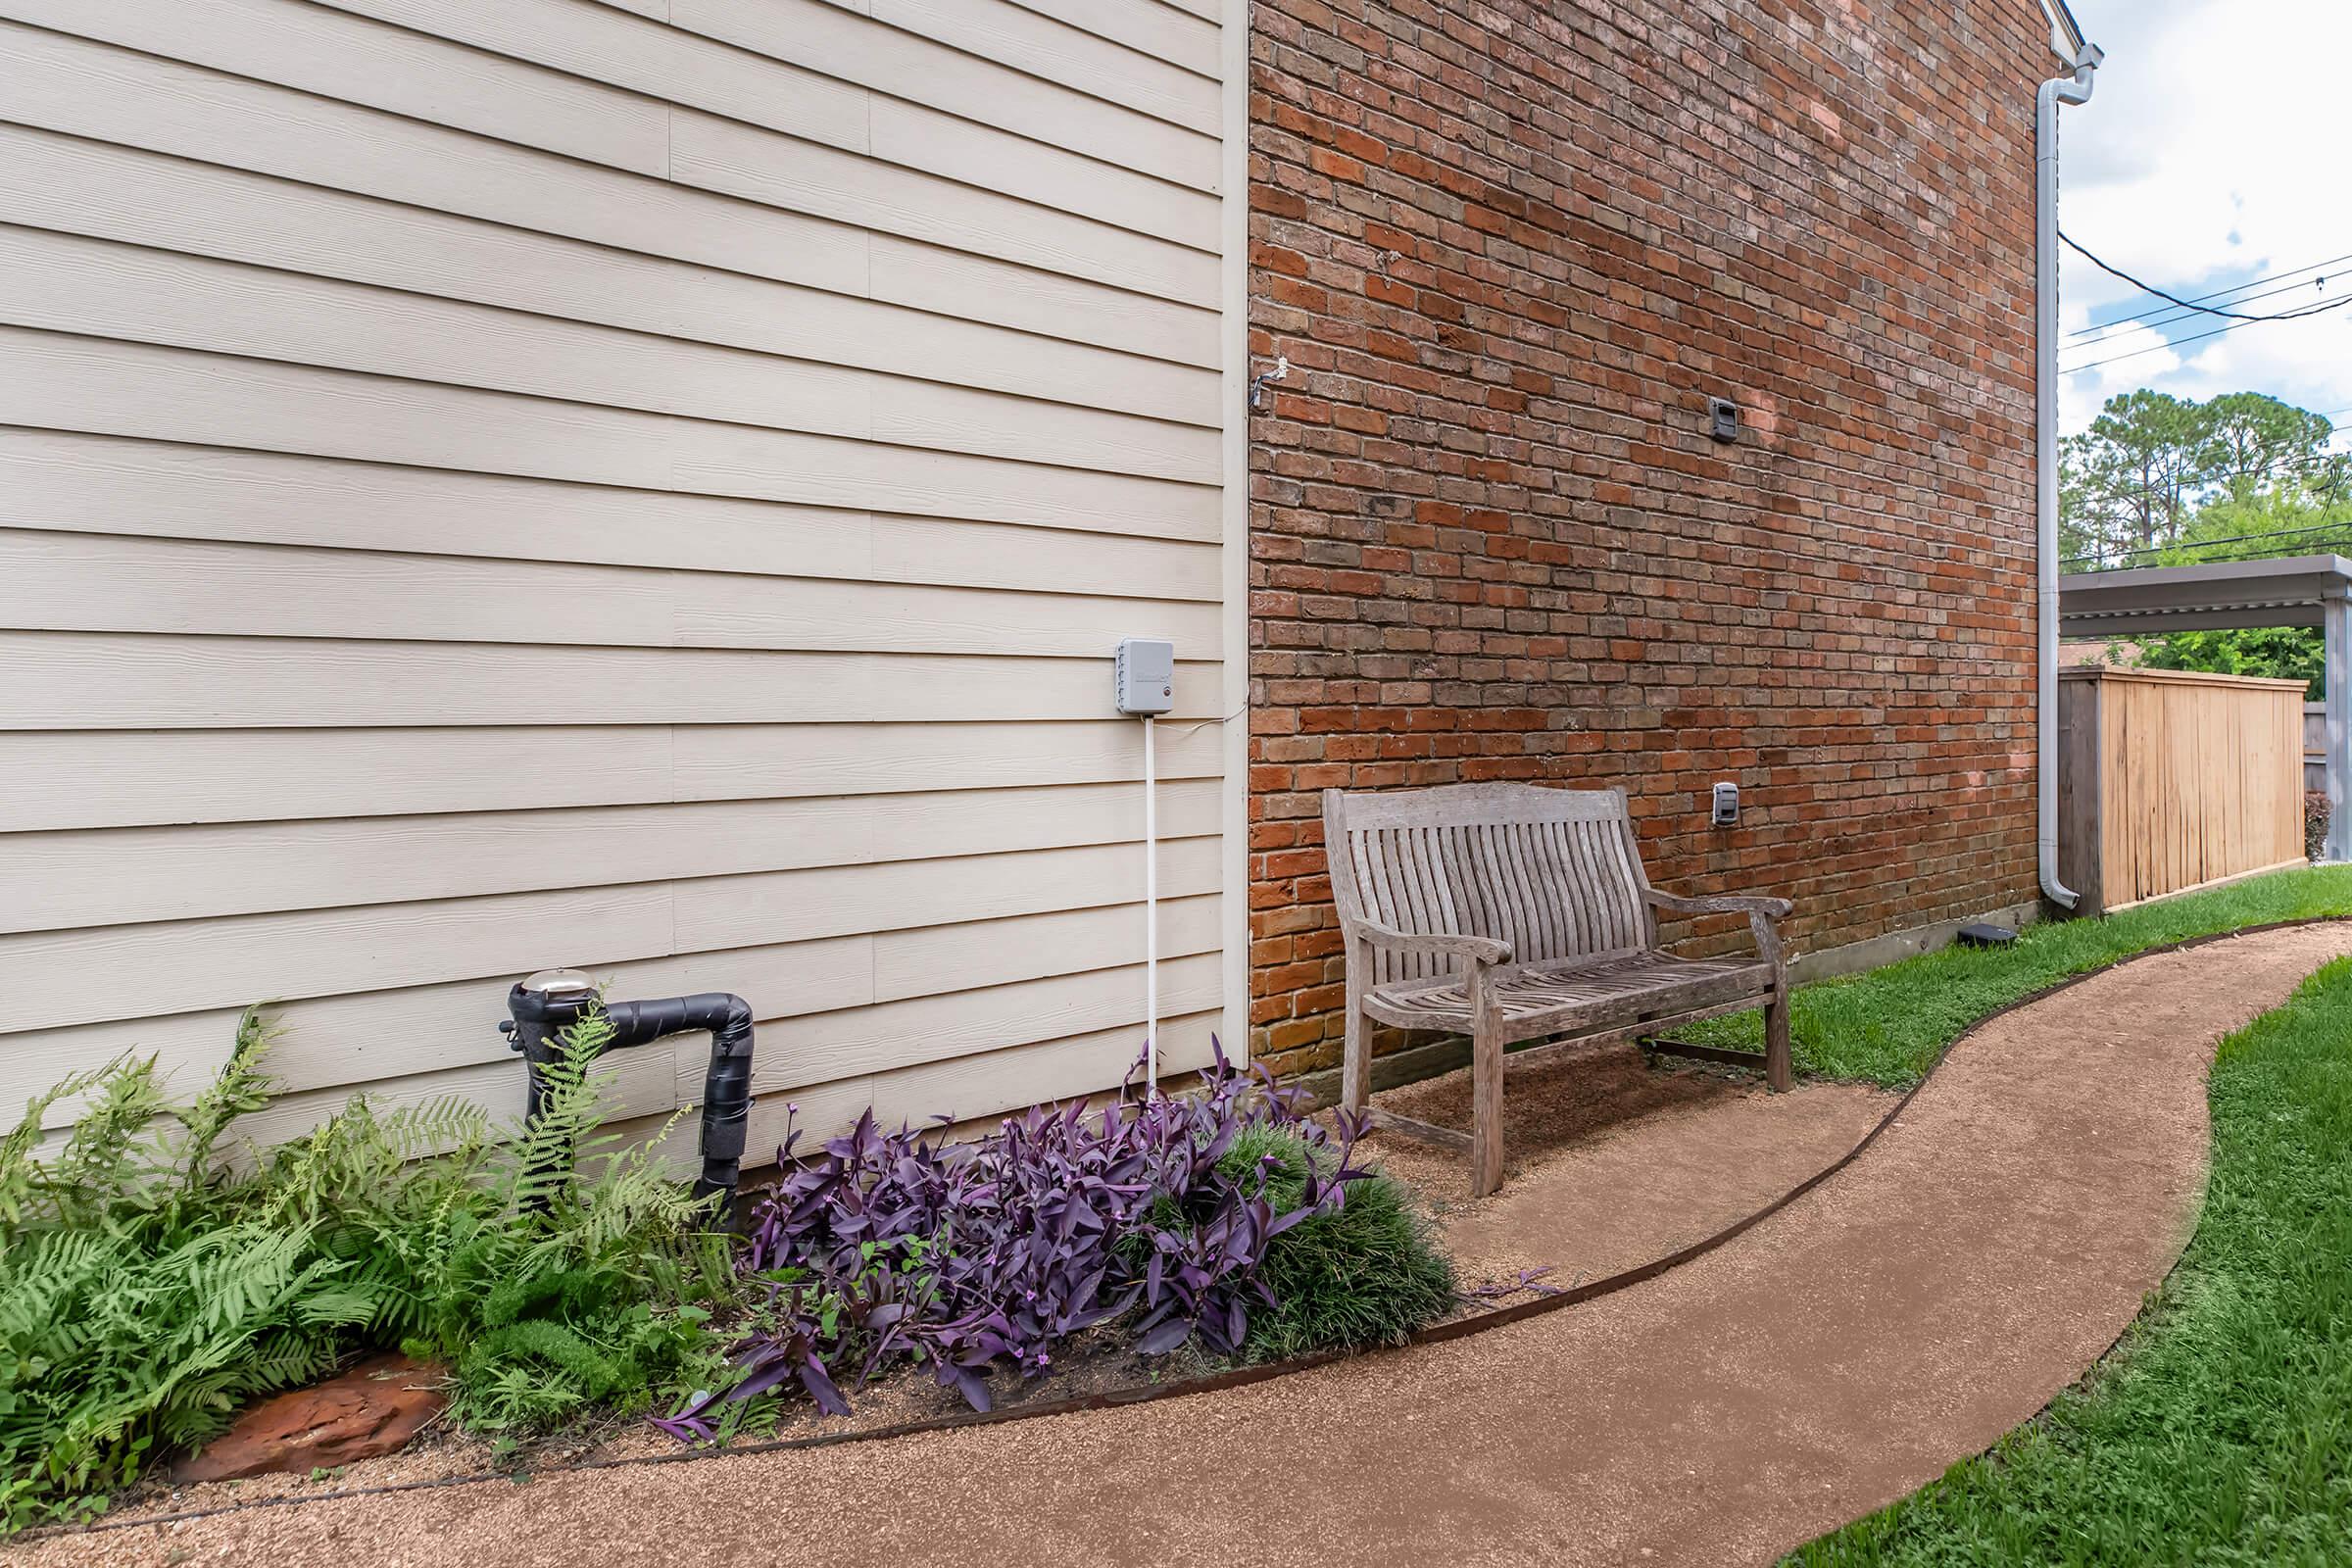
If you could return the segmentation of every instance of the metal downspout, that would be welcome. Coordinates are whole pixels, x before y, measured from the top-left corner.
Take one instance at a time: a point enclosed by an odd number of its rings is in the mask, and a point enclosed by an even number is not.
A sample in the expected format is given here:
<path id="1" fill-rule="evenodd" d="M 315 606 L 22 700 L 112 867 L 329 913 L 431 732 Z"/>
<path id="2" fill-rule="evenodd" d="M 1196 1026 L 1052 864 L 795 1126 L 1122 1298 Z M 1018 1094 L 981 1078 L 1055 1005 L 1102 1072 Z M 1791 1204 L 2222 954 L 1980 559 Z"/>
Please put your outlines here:
<path id="1" fill-rule="evenodd" d="M 2077 907 L 2079 896 L 2058 878 L 2056 733 L 2059 631 L 2059 492 L 2057 342 L 2058 338 L 2058 108 L 2088 102 L 2103 51 L 2088 43 L 2074 58 L 2073 74 L 2045 81 L 2038 87 L 2036 117 L 2036 407 L 2038 629 L 2036 719 L 2037 853 L 2039 883 L 2044 896 L 2066 909 Z"/>

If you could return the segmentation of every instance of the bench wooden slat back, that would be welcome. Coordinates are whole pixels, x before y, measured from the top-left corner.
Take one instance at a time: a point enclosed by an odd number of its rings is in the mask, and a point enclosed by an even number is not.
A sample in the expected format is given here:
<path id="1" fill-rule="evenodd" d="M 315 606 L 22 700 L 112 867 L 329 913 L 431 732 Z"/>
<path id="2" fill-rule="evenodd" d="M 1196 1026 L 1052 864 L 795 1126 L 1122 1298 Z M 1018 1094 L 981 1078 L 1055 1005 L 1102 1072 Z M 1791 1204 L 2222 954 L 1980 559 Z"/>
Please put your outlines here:
<path id="1" fill-rule="evenodd" d="M 1344 920 L 1369 919 L 1412 934 L 1446 933 L 1492 937 L 1510 943 L 1517 962 L 1535 962 L 1654 947 L 1655 919 L 1644 899 L 1647 886 L 1622 790 L 1573 791 L 1501 783 L 1392 792 L 1324 792 L 1325 831 L 1335 898 Z M 1372 984 L 1442 978 L 1458 971 L 1460 962 L 1440 956 L 1373 951 Z"/>

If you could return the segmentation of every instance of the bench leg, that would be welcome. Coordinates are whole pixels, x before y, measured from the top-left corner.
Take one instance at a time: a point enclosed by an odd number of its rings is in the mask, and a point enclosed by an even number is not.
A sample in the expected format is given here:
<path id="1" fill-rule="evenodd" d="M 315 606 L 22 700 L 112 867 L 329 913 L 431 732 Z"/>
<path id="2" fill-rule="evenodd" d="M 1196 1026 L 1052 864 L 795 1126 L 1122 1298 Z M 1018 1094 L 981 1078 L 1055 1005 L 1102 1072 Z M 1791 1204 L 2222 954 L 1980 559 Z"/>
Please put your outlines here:
<path id="1" fill-rule="evenodd" d="M 1504 1042 L 1497 1020 L 1482 1019 L 1474 1034 L 1473 1089 L 1474 1120 L 1472 1151 L 1472 1197 L 1481 1199 L 1496 1191 L 1502 1183 L 1504 1152 L 1502 1117 Z"/>
<path id="2" fill-rule="evenodd" d="M 1370 1102 L 1371 1052 L 1369 1046 L 1369 1021 L 1360 1010 L 1350 1007 L 1347 1012 L 1344 1048 L 1341 1102 L 1344 1109 L 1352 1112 L 1360 1111 Z"/>
<path id="3" fill-rule="evenodd" d="M 1768 1089 L 1774 1092 L 1785 1092 L 1791 1088 L 1791 1053 L 1788 994 L 1783 990 L 1775 993 L 1765 1007 L 1766 1073 Z"/>
<path id="4" fill-rule="evenodd" d="M 1372 1058 L 1370 1036 L 1371 1021 L 1361 1006 L 1359 976 L 1368 969 L 1371 956 L 1367 948 L 1348 955 L 1348 975 L 1341 1094 L 1342 1107 L 1350 1112 L 1360 1112 L 1369 1104 Z"/>

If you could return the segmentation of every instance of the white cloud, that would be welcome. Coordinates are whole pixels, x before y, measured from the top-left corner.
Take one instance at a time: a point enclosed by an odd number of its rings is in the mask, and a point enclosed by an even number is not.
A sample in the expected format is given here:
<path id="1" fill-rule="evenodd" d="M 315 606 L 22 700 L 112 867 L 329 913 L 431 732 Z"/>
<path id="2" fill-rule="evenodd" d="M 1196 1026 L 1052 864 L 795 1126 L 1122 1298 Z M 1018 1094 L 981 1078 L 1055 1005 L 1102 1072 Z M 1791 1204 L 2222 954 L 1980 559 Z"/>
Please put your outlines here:
<path id="1" fill-rule="evenodd" d="M 2352 3 L 2325 0 L 2078 0 L 2076 14 L 2108 54 L 2091 104 L 2063 112 L 2061 221 L 2070 234 L 2120 268 L 2185 297 L 2352 252 L 2352 204 L 2345 204 L 2341 142 L 2345 63 L 2352 60 Z M 2192 398 L 2237 389 L 2262 390 L 2323 412 L 2352 407 L 2352 308 L 2296 322 L 2251 325 L 2198 342 L 2179 341 L 2227 323 L 2211 317 L 2105 327 L 2098 340 L 2067 339 L 2062 365 L 2115 357 L 2168 338 L 2177 345 L 2066 378 L 2062 424 L 2080 430 L 2111 393 L 2145 385 Z M 2134 290 L 2069 253 L 2062 276 L 2065 330 L 2074 331 L 2134 297 Z M 2264 314 L 2352 292 L 2352 262 L 2325 290 L 2307 289 L 2254 302 L 2249 309 Z M 2160 302 L 2140 298 L 2136 318 L 2175 314 Z"/>
<path id="2" fill-rule="evenodd" d="M 2176 377 L 2192 390 L 2183 395 L 2210 396 L 2218 392 L 2246 388 L 2300 393 L 2291 399 L 2328 414 L 2352 408 L 2352 308 L 2300 321 L 2227 333 L 2192 348 L 2190 357 Z"/>
<path id="3" fill-rule="evenodd" d="M 2061 364 L 2087 367 L 2062 380 L 2062 429 L 2071 435 L 2088 424 L 2110 395 L 2149 385 L 2165 384 L 2166 391 L 2184 364 L 2181 354 L 2171 347 L 2162 331 L 2134 318 L 2102 326 L 2094 336 L 2076 336 L 2089 330 L 2090 303 L 2077 303 L 2070 295 L 2062 303 L 2061 321 L 2062 339 Z"/>

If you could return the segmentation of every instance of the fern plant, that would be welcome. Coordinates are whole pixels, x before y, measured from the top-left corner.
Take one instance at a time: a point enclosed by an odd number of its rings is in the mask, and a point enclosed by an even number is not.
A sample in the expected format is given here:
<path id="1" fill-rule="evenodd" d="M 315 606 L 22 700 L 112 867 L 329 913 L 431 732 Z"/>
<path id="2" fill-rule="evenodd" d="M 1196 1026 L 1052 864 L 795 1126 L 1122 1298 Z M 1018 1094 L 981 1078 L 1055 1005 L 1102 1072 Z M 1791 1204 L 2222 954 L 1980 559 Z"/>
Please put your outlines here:
<path id="1" fill-rule="evenodd" d="M 347 1333 L 370 1314 L 372 1302 L 343 1280 L 347 1265 L 317 1254 L 311 1226 L 281 1227 L 243 1212 L 249 1185 L 229 1174 L 218 1155 L 220 1136 L 235 1116 L 260 1104 L 258 1064 L 270 1038 L 258 1014 L 242 1018 L 228 1063 L 190 1107 L 169 1107 L 151 1058 L 119 1060 L 41 1095 L 0 1147 L 0 1520 L 12 1528 L 45 1515 L 90 1509 L 108 1488 L 129 1482 L 150 1453 L 207 1437 L 243 1398 L 300 1383 L 332 1363 Z M 33 1159 L 44 1113 L 63 1097 L 88 1095 L 84 1113 L 53 1161 Z"/>
<path id="2" fill-rule="evenodd" d="M 726 1241 L 707 1232 L 711 1200 L 694 1199 L 654 1161 L 655 1143 L 624 1150 L 601 1130 L 605 1094 L 614 1074 L 598 1065 L 612 1026 L 593 1009 L 559 1037 L 560 1052 L 543 1069 L 540 1110 L 489 1169 L 476 1206 L 428 1231 L 434 1250 L 416 1321 L 401 1325 L 411 1353 L 446 1359 L 458 1373 L 454 1413 L 473 1430 L 506 1431 L 543 1427 L 588 1404 L 641 1411 L 689 1371 L 704 1373 L 716 1364 L 716 1341 L 705 1325 L 739 1292 Z"/>
<path id="3" fill-rule="evenodd" d="M 152 1058 L 122 1058 L 41 1095 L 0 1143 L 0 1532 L 97 1509 L 150 1460 L 211 1437 L 247 1399 L 308 1383 L 359 1348 L 399 1344 L 452 1365 L 457 1418 L 480 1429 L 508 1432 L 549 1424 L 593 1405 L 641 1407 L 712 1376 L 722 1360 L 710 1317 L 732 1306 L 736 1288 L 723 1240 L 704 1233 L 709 1211 L 664 1175 L 647 1149 L 621 1151 L 600 1129 L 608 1023 L 594 1012 L 565 1034 L 537 1121 L 500 1137 L 477 1109 L 447 1102 L 381 1112 L 361 1097 L 312 1133 L 262 1157 L 231 1159 L 225 1150 L 235 1119 L 268 1103 L 268 1027 L 248 1011 L 221 1072 L 184 1108 L 170 1105 Z M 37 1158 L 44 1114 L 78 1095 L 83 1113 L 54 1157 Z"/>

